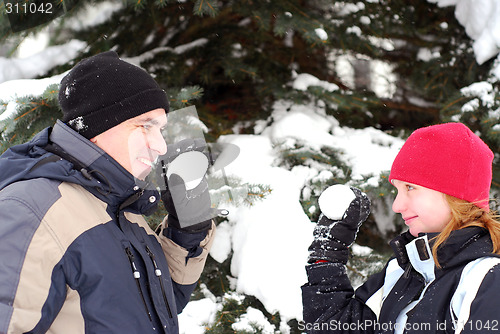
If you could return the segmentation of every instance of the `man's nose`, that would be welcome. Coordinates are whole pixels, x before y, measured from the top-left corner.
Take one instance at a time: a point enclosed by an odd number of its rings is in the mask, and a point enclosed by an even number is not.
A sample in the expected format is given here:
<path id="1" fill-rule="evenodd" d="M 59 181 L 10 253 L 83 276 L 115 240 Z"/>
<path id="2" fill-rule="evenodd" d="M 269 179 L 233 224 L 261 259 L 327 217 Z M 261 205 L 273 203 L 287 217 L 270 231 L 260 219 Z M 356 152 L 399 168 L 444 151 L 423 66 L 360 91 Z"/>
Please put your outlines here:
<path id="1" fill-rule="evenodd" d="M 167 145 L 163 136 L 160 130 L 157 130 L 149 139 L 149 148 L 155 151 L 160 155 L 162 155 L 166 154 L 167 150 Z"/>

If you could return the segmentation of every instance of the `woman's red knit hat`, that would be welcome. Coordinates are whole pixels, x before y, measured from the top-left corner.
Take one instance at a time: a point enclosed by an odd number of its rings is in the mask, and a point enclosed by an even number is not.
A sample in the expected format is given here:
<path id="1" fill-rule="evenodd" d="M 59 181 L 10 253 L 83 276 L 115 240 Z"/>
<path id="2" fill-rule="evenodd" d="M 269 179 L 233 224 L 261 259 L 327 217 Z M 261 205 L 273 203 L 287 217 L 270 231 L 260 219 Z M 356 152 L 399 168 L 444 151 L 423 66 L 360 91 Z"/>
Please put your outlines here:
<path id="1" fill-rule="evenodd" d="M 391 184 L 394 179 L 418 185 L 438 191 L 475 204 L 484 210 L 489 212 L 489 195 L 492 178 L 492 169 L 493 153 L 485 143 L 466 126 L 460 123 L 446 123 L 422 128 L 415 131 L 408 138 L 393 162 L 389 178 Z"/>

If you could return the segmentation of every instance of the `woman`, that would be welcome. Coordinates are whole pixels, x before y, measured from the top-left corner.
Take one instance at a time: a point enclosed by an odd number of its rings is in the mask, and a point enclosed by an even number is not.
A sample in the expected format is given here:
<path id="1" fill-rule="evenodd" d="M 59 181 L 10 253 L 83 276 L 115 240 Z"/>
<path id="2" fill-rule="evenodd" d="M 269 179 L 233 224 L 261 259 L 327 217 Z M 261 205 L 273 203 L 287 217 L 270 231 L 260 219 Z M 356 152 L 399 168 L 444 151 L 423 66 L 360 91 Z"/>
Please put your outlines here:
<path id="1" fill-rule="evenodd" d="M 409 230 L 391 241 L 394 256 L 380 273 L 374 275 L 354 292 L 345 272 L 349 244 L 354 242 L 359 227 L 369 214 L 369 199 L 357 189 L 351 187 L 353 199 L 342 217 L 334 217 L 326 214 L 335 203 L 326 199 L 332 198 L 330 187 L 319 197 L 320 207 L 323 213 L 316 226 L 307 266 L 308 282 L 303 287 L 304 320 L 300 327 L 307 332 L 320 333 L 481 333 L 500 331 L 500 295 L 498 287 L 500 280 L 500 223 L 489 209 L 489 194 L 492 177 L 493 153 L 481 139 L 461 123 L 447 123 L 418 129 L 407 139 L 392 165 L 389 181 L 397 188 L 397 196 L 391 208 L 402 216 Z"/>

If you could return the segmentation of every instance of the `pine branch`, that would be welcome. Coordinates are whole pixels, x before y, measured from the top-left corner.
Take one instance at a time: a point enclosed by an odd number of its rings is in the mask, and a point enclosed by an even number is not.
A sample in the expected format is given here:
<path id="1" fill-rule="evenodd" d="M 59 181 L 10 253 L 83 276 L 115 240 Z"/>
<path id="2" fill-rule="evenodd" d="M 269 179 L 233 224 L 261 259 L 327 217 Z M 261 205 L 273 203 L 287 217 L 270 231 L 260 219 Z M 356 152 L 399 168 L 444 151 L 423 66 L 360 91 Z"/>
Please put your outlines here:
<path id="1" fill-rule="evenodd" d="M 208 15 L 212 17 L 214 17 L 218 14 L 219 10 L 217 5 L 216 5 L 215 1 L 207 0 L 196 0 L 195 2 L 193 14 L 200 16 Z"/>

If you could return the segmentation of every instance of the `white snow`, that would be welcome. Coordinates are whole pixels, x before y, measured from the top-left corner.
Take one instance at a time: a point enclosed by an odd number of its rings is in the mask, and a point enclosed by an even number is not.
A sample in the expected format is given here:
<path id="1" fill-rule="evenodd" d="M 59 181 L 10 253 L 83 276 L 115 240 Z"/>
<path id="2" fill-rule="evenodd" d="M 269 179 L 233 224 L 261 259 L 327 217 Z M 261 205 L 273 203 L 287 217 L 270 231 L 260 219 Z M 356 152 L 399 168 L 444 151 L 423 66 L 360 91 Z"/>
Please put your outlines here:
<path id="1" fill-rule="evenodd" d="M 306 73 L 301 74 L 297 75 L 293 83 L 293 88 L 299 90 L 306 90 L 310 86 L 319 86 L 323 88 L 328 91 L 335 91 L 339 89 L 337 85 L 329 82 L 320 80 L 314 76 L 310 74 Z"/>
<path id="2" fill-rule="evenodd" d="M 212 298 L 206 298 L 198 300 L 192 301 L 187 304 L 183 311 L 179 316 L 179 325 L 181 333 L 192 334 L 203 334 L 205 331 L 205 326 L 213 322 L 215 319 L 216 312 L 220 310 L 220 305 L 215 302 Z"/>
<path id="3" fill-rule="evenodd" d="M 35 54 L 25 58 L 6 58 L 0 57 L 0 83 L 11 80 L 20 79 L 31 78 L 45 74 L 47 71 L 56 66 L 65 64 L 76 56 L 86 45 L 83 41 L 73 40 L 68 43 L 63 45 L 49 47 Z"/>
<path id="4" fill-rule="evenodd" d="M 332 220 L 339 220 L 343 218 L 345 212 L 348 208 L 350 204 L 356 197 L 353 191 L 348 186 L 340 184 L 336 184 L 331 186 L 324 190 L 320 197 L 319 196 L 318 202 L 321 212 L 327 217 Z"/>
<path id="5" fill-rule="evenodd" d="M 221 234 L 217 233 L 211 253 L 216 260 L 225 260 L 232 249 L 231 274 L 237 278 L 236 291 L 256 296 L 271 313 L 278 311 L 285 320 L 293 318 L 300 319 L 302 310 L 300 286 L 306 281 L 304 266 L 308 254 L 307 249 L 312 239 L 312 230 L 314 226 L 309 220 L 299 203 L 301 190 L 308 179 L 328 177 L 332 172 L 318 170 L 313 167 L 297 166 L 290 170 L 275 166 L 280 150 L 299 140 L 314 148 L 318 148 L 323 145 L 330 145 L 345 152 L 344 157 L 347 163 L 353 167 L 353 174 L 361 177 L 364 172 L 375 175 L 388 170 L 403 141 L 372 128 L 359 130 L 340 127 L 337 120 L 325 114 L 320 107 L 311 105 L 303 106 L 289 104 L 283 101 L 278 101 L 271 117 L 275 120 L 271 125 L 263 127 L 258 135 L 231 135 L 220 137 L 219 142 L 236 144 L 241 150 L 237 159 L 225 168 L 226 174 L 236 176 L 249 183 L 266 184 L 272 188 L 272 192 L 264 201 L 258 202 L 251 207 L 243 206 L 238 207 L 224 206 L 229 210 L 228 223 L 221 224 Z"/>
<path id="6" fill-rule="evenodd" d="M 87 126 L 84 122 L 84 120 L 82 116 L 80 116 L 68 122 L 68 124 L 72 126 L 74 129 L 78 130 L 82 130 L 87 128 Z"/>
<path id="7" fill-rule="evenodd" d="M 205 38 L 200 38 L 200 39 L 193 41 L 183 45 L 180 45 L 174 48 L 168 47 L 159 47 L 146 52 L 138 56 L 134 57 L 123 57 L 120 58 L 137 66 L 139 66 L 143 62 L 154 57 L 157 53 L 162 52 L 169 51 L 177 54 L 181 54 L 190 50 L 197 47 L 202 46 L 209 41 Z"/>
<path id="8" fill-rule="evenodd" d="M 229 223 L 224 221 L 220 223 L 217 227 L 217 231 L 214 242 L 211 249 L 210 254 L 217 262 L 222 263 L 229 257 L 231 250 L 231 241 L 232 237 L 231 236 L 232 228 Z"/>
<path id="9" fill-rule="evenodd" d="M 373 249 L 370 248 L 365 246 L 361 246 L 355 243 L 350 246 L 353 253 L 354 254 L 358 256 L 367 256 L 373 253 Z"/>
<path id="10" fill-rule="evenodd" d="M 38 34 L 34 36 L 28 36 L 22 41 L 18 47 L 16 52 L 17 54 L 17 58 L 26 58 L 42 51 L 48 46 L 49 40 L 49 33 L 44 30 L 48 30 L 43 28 L 43 31 Z"/>
<path id="11" fill-rule="evenodd" d="M 271 324 L 260 310 L 250 307 L 248 307 L 245 314 L 242 315 L 240 319 L 236 322 L 232 324 L 232 328 L 236 331 L 246 331 L 251 333 L 274 334 L 275 332 L 275 327 Z"/>
<path id="12" fill-rule="evenodd" d="M 18 103 L 17 98 L 31 95 L 36 96 L 41 95 L 50 84 L 58 84 L 65 74 L 65 73 L 51 77 L 39 79 L 29 79 L 8 81 L 0 84 L 0 101 L 7 102 L 7 107 L 0 115 L 0 121 L 11 117 L 17 110 Z"/>
<path id="13" fill-rule="evenodd" d="M 13 100 L 17 97 L 32 95 L 34 96 L 41 95 L 49 85 L 54 84 L 58 84 L 62 78 L 66 73 L 65 73 L 51 77 L 39 79 L 24 79 L 14 80 L 2 83 L 0 83 L 0 100 L 5 101 Z"/>
<path id="14" fill-rule="evenodd" d="M 322 40 L 324 41 L 328 40 L 328 35 L 325 30 L 321 28 L 317 28 L 316 30 L 315 28 L 315 32 L 318 37 Z"/>
<path id="15" fill-rule="evenodd" d="M 270 185 L 272 192 L 264 201 L 258 202 L 251 207 L 243 206 L 237 207 L 225 206 L 229 211 L 228 220 L 233 229 L 230 233 L 233 253 L 231 268 L 232 275 L 238 278 L 236 285 L 237 291 L 253 295 L 263 302 L 269 312 L 279 311 L 284 318 L 292 318 L 301 314 L 301 302 L 300 287 L 305 281 L 304 264 L 307 258 L 307 248 L 312 240 L 312 225 L 303 211 L 298 200 L 303 180 L 297 179 L 292 172 L 279 167 L 273 167 L 272 164 L 276 157 L 270 140 L 264 136 L 246 135 L 232 135 L 223 137 L 220 141 L 233 143 L 241 148 L 240 156 L 225 169 L 227 175 L 235 175 L 250 183 L 265 184 Z M 220 255 L 220 248 L 215 251 Z M 224 234 L 228 233 L 225 226 Z"/>
<path id="16" fill-rule="evenodd" d="M 124 6 L 124 2 L 116 1 L 106 1 L 104 2 L 92 3 L 92 5 L 85 6 L 84 10 L 78 12 L 76 19 L 69 21 L 72 29 L 79 30 L 95 26 L 104 22 L 115 12 L 123 8 Z"/>
<path id="17" fill-rule="evenodd" d="M 460 24 L 464 26 L 466 32 L 474 41 L 473 47 L 478 64 L 481 64 L 497 55 L 500 51 L 500 1 L 496 0 L 428 0 L 429 2 L 434 3 L 441 7 L 450 6 L 455 5 L 455 15 Z"/>

